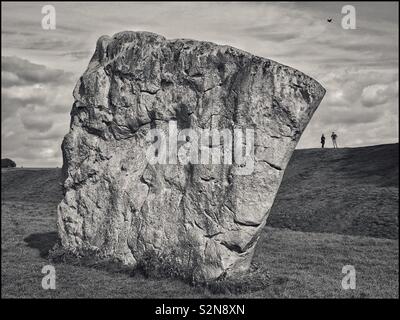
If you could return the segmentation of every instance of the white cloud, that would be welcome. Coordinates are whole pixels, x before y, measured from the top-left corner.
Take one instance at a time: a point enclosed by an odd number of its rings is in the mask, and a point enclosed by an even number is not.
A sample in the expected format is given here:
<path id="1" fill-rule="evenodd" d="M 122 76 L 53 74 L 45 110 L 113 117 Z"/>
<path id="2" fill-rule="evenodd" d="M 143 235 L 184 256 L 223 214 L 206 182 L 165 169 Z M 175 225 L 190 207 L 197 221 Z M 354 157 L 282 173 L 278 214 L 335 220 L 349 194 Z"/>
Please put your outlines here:
<path id="1" fill-rule="evenodd" d="M 62 139 L 68 130 L 69 122 L 68 114 L 73 101 L 71 92 L 74 85 L 71 74 L 61 70 L 54 70 L 43 65 L 34 64 L 25 59 L 3 57 L 2 64 L 8 71 L 2 71 L 2 97 L 2 154 L 15 160 L 18 165 L 29 166 L 60 166 L 62 161 L 59 150 Z"/>
<path id="2" fill-rule="evenodd" d="M 398 94 L 398 82 L 390 84 L 376 84 L 365 87 L 362 92 L 361 100 L 363 105 L 367 107 L 374 107 L 385 103 Z"/>

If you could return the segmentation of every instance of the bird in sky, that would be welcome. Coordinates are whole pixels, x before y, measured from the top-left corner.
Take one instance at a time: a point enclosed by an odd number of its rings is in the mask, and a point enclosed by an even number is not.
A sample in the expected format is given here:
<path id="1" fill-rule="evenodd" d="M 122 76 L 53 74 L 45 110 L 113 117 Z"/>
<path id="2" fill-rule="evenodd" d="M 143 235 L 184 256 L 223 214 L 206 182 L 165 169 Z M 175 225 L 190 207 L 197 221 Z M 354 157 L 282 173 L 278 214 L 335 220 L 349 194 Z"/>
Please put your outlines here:
<path id="1" fill-rule="evenodd" d="M 326 20 L 330 23 L 334 20 L 331 18 L 329 18 Z"/>

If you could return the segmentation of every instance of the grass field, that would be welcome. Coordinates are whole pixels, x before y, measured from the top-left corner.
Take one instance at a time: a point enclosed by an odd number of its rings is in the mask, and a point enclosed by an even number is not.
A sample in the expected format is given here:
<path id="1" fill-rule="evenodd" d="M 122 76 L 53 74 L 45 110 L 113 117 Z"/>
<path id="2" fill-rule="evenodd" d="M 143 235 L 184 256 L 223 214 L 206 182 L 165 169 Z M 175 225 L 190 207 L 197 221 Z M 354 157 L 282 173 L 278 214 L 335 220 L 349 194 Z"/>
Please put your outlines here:
<path id="1" fill-rule="evenodd" d="M 257 248 L 254 261 L 270 274 L 270 284 L 262 288 L 256 286 L 241 294 L 226 292 L 218 295 L 202 287 L 195 287 L 178 280 L 145 278 L 141 273 L 131 274 L 117 268 L 96 268 L 63 263 L 55 264 L 57 290 L 43 290 L 41 286 L 41 268 L 49 262 L 46 256 L 57 240 L 56 227 L 56 207 L 62 197 L 59 169 L 2 169 L 2 212 L 1 227 L 2 249 L 1 270 L 3 298 L 80 298 L 134 298 L 175 297 L 190 298 L 215 297 L 291 298 L 398 298 L 398 159 L 397 144 L 366 148 L 335 150 L 297 150 L 290 163 L 270 217 Z M 352 265 L 356 268 L 357 286 L 355 290 L 343 290 L 341 286 L 343 265 Z"/>
<path id="2" fill-rule="evenodd" d="M 327 232 L 354 235 L 362 235 L 383 238 L 398 239 L 399 159 L 398 144 L 390 144 L 358 148 L 296 150 L 287 169 L 268 221 L 269 226 L 301 231 L 318 232 Z"/>

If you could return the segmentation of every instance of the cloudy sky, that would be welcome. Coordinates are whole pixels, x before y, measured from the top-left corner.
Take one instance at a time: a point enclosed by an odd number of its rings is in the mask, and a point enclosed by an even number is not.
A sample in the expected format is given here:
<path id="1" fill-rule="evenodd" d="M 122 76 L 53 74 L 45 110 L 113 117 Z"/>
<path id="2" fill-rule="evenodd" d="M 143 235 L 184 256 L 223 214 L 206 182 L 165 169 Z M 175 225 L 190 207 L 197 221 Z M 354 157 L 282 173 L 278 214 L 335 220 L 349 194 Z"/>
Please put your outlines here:
<path id="1" fill-rule="evenodd" d="M 189 38 L 227 44 L 296 68 L 319 81 L 327 90 L 327 94 L 303 135 L 297 148 L 318 147 L 321 133 L 337 132 L 339 146 L 349 147 L 398 142 L 398 3 L 363 3 L 293 3 L 289 2 L 275 3 L 205 3 L 153 3 L 86 3 L 46 2 L 12 3 L 2 2 L 1 121 L 2 158 L 8 157 L 16 161 L 18 165 L 38 167 L 62 166 L 60 146 L 63 137 L 68 131 L 70 110 L 72 105 L 72 90 L 78 78 L 84 71 L 93 52 L 97 38 L 104 34 L 111 35 L 122 30 L 149 31 L 161 34 L 168 38 Z M 346 4 L 352 4 L 356 10 L 356 30 L 346 30 L 341 27 L 341 7 Z M 51 3 L 56 8 L 56 30 L 42 30 L 42 6 Z M 327 17 L 334 18 L 332 23 L 327 22 Z"/>

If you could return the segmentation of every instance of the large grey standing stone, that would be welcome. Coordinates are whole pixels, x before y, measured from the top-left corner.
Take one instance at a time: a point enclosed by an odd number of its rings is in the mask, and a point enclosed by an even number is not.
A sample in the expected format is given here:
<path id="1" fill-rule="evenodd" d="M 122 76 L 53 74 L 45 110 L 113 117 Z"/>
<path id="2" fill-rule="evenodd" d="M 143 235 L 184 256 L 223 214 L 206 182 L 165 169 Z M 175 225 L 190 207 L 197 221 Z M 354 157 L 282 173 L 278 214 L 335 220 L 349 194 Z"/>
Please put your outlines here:
<path id="1" fill-rule="evenodd" d="M 63 170 L 65 196 L 58 208 L 58 226 L 63 248 L 78 253 L 95 252 L 99 257 L 116 259 L 126 264 L 137 265 L 148 254 L 160 257 L 160 263 L 172 263 L 178 272 L 204 280 L 233 275 L 249 269 L 256 244 L 274 200 L 286 166 L 302 133 L 326 92 L 319 83 L 301 72 L 273 61 L 253 55 L 232 47 L 191 40 L 168 40 L 159 35 L 146 32 L 121 32 L 112 37 L 104 36 L 98 40 L 95 52 L 87 69 L 75 87 L 70 129 L 62 144 L 64 163 Z M 254 172 L 249 175 L 234 174 L 239 165 L 219 164 L 149 164 L 146 158 L 146 150 L 152 142 L 146 139 L 146 133 L 153 127 L 167 132 L 169 120 L 177 120 L 178 129 L 189 128 L 251 128 L 255 129 L 254 158 Z"/>

